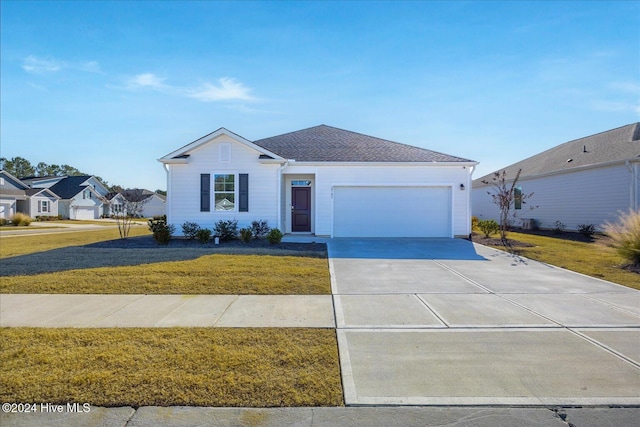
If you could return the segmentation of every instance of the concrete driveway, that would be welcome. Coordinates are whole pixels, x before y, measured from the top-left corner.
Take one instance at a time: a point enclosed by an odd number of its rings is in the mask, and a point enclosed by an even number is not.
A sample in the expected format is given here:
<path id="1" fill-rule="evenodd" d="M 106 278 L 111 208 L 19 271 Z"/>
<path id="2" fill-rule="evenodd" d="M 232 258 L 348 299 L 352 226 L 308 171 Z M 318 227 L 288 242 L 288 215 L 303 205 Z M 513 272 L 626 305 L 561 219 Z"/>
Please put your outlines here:
<path id="1" fill-rule="evenodd" d="M 373 404 L 448 405 L 640 405 L 640 292 L 628 288 L 519 257 L 459 239 L 333 239 L 328 243 L 337 329 L 346 404 L 351 405 Z"/>

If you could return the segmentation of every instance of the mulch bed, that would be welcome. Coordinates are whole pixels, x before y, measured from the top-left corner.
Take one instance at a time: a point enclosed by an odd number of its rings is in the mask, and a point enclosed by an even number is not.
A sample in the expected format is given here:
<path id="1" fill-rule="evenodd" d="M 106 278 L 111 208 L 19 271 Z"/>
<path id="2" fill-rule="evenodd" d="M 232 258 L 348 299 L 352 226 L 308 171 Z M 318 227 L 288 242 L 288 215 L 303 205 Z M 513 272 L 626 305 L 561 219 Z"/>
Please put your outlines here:
<path id="1" fill-rule="evenodd" d="M 217 246 L 212 239 L 209 243 L 202 244 L 196 240 L 190 240 L 182 238 L 174 238 L 166 245 L 158 244 L 151 235 L 145 236 L 132 237 L 125 239 L 117 239 L 99 242 L 88 245 L 85 247 L 111 249 L 147 249 L 156 248 L 160 249 L 169 248 L 209 249 L 215 252 L 216 249 L 225 250 L 231 250 L 248 251 L 255 249 L 262 251 L 274 250 L 274 252 L 288 251 L 305 252 L 322 252 L 326 253 L 327 248 L 325 243 L 310 243 L 282 242 L 278 244 L 271 244 L 265 239 L 253 239 L 249 242 L 245 243 L 240 240 L 234 240 L 222 242 Z"/>

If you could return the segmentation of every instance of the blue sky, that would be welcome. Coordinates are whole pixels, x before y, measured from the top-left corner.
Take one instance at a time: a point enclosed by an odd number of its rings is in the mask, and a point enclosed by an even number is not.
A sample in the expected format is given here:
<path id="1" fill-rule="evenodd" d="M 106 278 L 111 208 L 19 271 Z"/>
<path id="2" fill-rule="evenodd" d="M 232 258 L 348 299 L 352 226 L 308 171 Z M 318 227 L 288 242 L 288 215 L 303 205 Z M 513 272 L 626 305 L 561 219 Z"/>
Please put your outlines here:
<path id="1" fill-rule="evenodd" d="M 223 126 L 251 140 L 325 124 L 480 161 L 475 178 L 559 144 L 640 120 L 640 1 L 561 1 L 323 2 L 231 2 L 1 1 L 1 111 L 1 157 L 22 156 L 34 163 L 67 164 L 125 187 L 166 188 L 165 173 L 157 158 Z"/>

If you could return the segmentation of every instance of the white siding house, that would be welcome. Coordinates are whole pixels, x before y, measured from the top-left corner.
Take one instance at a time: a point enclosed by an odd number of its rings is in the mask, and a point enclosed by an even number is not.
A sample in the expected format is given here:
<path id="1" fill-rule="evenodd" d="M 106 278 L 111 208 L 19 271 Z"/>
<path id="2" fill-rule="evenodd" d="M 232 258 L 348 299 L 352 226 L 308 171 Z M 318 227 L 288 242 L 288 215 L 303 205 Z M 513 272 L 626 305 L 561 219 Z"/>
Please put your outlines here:
<path id="1" fill-rule="evenodd" d="M 570 230 L 577 230 L 581 224 L 592 224 L 599 228 L 606 222 L 615 222 L 621 212 L 640 209 L 640 122 L 565 143 L 507 167 L 507 178 L 513 180 L 518 170 L 522 170 L 518 184 L 524 194 L 535 193 L 528 202 L 530 206 L 539 206 L 532 211 L 524 204 L 518 214 L 519 218 L 533 218 L 541 228 L 553 229 L 558 221 Z M 473 181 L 472 213 L 480 219 L 498 219 L 498 209 L 487 193 L 492 188 L 481 181 L 491 181 L 492 174 Z"/>
<path id="2" fill-rule="evenodd" d="M 160 158 L 167 172 L 167 219 L 179 233 L 184 222 L 191 221 L 211 229 L 218 220 L 237 220 L 240 227 L 249 226 L 253 220 L 263 220 L 285 232 L 337 237 L 443 237 L 468 236 L 470 232 L 470 204 L 471 172 L 478 162 L 322 125 L 252 142 L 222 128 Z"/>

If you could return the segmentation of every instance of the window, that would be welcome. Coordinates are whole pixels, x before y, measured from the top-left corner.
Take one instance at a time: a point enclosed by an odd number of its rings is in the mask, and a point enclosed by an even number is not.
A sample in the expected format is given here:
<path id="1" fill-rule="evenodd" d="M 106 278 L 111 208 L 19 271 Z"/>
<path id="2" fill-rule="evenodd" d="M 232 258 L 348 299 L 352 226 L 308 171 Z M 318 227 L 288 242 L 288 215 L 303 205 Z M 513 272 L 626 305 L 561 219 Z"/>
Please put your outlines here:
<path id="1" fill-rule="evenodd" d="M 230 211 L 235 210 L 235 175 L 231 174 L 216 174 L 214 177 L 214 195 L 215 211 Z"/>
<path id="2" fill-rule="evenodd" d="M 517 211 L 518 210 L 522 209 L 522 187 L 518 186 L 514 188 L 514 207 Z"/>
<path id="3" fill-rule="evenodd" d="M 49 201 L 47 200 L 41 200 L 39 201 L 38 202 L 38 212 L 50 212 L 49 205 Z"/>
<path id="4" fill-rule="evenodd" d="M 83 199 L 90 199 L 92 198 L 92 194 L 90 190 L 84 190 L 83 193 Z"/>
<path id="5" fill-rule="evenodd" d="M 311 185 L 311 181 L 309 180 L 293 180 L 291 184 L 293 186 L 309 186 Z"/>

